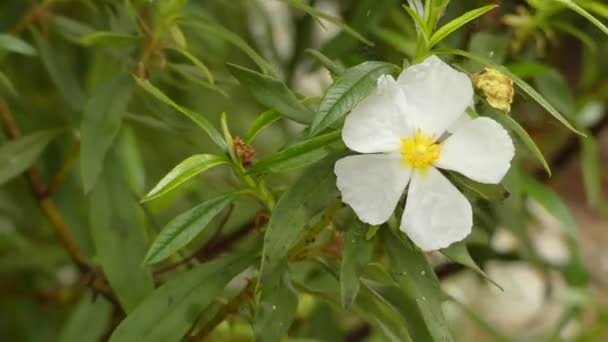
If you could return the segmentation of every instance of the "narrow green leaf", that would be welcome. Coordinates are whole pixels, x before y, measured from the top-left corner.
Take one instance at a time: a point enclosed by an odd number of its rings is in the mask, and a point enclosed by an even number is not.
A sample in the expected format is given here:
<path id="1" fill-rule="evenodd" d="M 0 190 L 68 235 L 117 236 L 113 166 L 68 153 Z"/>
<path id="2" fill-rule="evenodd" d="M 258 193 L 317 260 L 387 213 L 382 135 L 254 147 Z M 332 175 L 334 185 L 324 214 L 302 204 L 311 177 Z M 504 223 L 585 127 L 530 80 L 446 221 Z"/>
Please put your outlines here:
<path id="1" fill-rule="evenodd" d="M 292 170 L 310 165 L 334 153 L 344 146 L 340 139 L 341 131 L 335 131 L 323 135 L 306 140 L 287 147 L 266 158 L 261 160 L 253 165 L 247 172 L 253 174 L 262 173 L 274 173 Z"/>
<path id="2" fill-rule="evenodd" d="M 603 4 L 598 1 L 589 1 L 589 0 L 582 3 L 581 2 L 581 6 L 594 13 L 605 18 L 608 18 L 608 4 Z"/>
<path id="3" fill-rule="evenodd" d="M 340 283 L 341 301 L 343 309 L 347 309 L 355 302 L 360 286 L 360 277 L 367 265 L 371 260 L 373 248 L 373 241 L 366 240 L 366 234 L 368 225 L 364 224 L 357 220 L 349 229 L 346 233 L 344 239 L 344 247 L 341 264 L 340 273 Z"/>
<path id="4" fill-rule="evenodd" d="M 313 115 L 312 111 L 298 101 L 294 93 L 281 81 L 277 79 L 240 66 L 228 63 L 227 65 L 234 76 L 252 95 L 258 102 L 275 110 L 286 117 L 297 122 L 306 124 L 311 122 Z"/>
<path id="5" fill-rule="evenodd" d="M 108 162 L 95 187 L 89 193 L 89 219 L 92 239 L 95 249 L 95 260 L 100 264 L 109 284 L 125 312 L 129 313 L 153 291 L 154 283 L 150 270 L 142 264 L 146 249 L 147 241 L 144 227 L 139 215 L 139 205 L 136 198 L 129 190 L 129 185 L 124 173 L 124 166 L 114 149 L 108 153 Z"/>
<path id="6" fill-rule="evenodd" d="M 441 41 L 446 37 L 463 26 L 471 21 L 492 10 L 498 6 L 492 3 L 492 5 L 488 5 L 469 11 L 447 23 L 440 28 L 434 32 L 429 41 L 429 48 L 431 48 Z"/>
<path id="7" fill-rule="evenodd" d="M 17 37 L 7 34 L 0 34 L 0 50 L 4 50 L 28 56 L 33 56 L 37 55 L 36 49 L 28 43 Z"/>
<path id="8" fill-rule="evenodd" d="M 116 33 L 114 32 L 103 32 L 99 31 L 101 32 L 96 32 L 82 36 L 79 40 L 80 43 L 85 46 L 117 47 L 131 47 L 135 46 L 138 40 L 138 37 L 130 35 Z"/>
<path id="9" fill-rule="evenodd" d="M 186 58 L 199 70 L 201 74 L 207 78 L 211 85 L 215 84 L 214 83 L 214 79 L 212 74 L 208 67 L 199 59 L 188 51 L 184 49 L 178 48 L 168 48 L 171 50 L 177 52 Z"/>
<path id="10" fill-rule="evenodd" d="M 473 194 L 487 201 L 494 202 L 499 202 L 504 200 L 509 196 L 509 192 L 500 184 L 485 184 L 476 182 L 455 172 L 449 172 L 448 177 L 452 182 L 460 186 L 464 190 Z"/>
<path id="11" fill-rule="evenodd" d="M 543 167 L 546 171 L 549 176 L 551 176 L 551 170 L 541 151 L 530 136 L 528 134 L 523 127 L 520 126 L 518 122 L 514 120 L 511 116 L 505 114 L 494 110 L 489 110 L 485 112 L 491 117 L 500 123 L 509 130 L 516 134 L 523 144 L 528 150 L 537 160 Z"/>
<path id="12" fill-rule="evenodd" d="M 428 46 L 430 40 L 430 36 L 431 36 L 428 30 L 427 31 L 427 26 L 423 18 L 420 17 L 416 11 L 411 8 L 411 7 L 404 4 L 403 7 L 405 10 L 415 23 L 417 31 L 419 32 L 424 40 L 425 44 Z"/>
<path id="13" fill-rule="evenodd" d="M 216 84 L 212 84 L 206 79 L 202 77 L 199 68 L 189 64 L 168 63 L 168 67 L 186 79 L 204 88 L 215 91 L 219 93 L 224 97 L 228 98 L 227 92 L 221 88 Z"/>
<path id="14" fill-rule="evenodd" d="M 189 109 L 179 105 L 172 100 L 159 89 L 149 82 L 149 81 L 135 77 L 136 81 L 142 88 L 162 102 L 172 107 L 179 112 L 186 116 L 204 130 L 214 143 L 223 151 L 227 151 L 227 146 L 222 136 L 212 124 L 202 115 Z"/>
<path id="15" fill-rule="evenodd" d="M 80 300 L 71 313 L 66 323 L 62 328 L 57 340 L 59 342 L 80 342 L 90 340 L 100 340 L 106 330 L 111 317 L 111 305 L 102 297 L 93 298 L 86 292 Z"/>
<path id="16" fill-rule="evenodd" d="M 95 29 L 81 22 L 75 20 L 55 14 L 52 17 L 52 23 L 54 30 L 67 40 L 80 45 L 80 38 L 87 35 L 93 34 L 95 31 Z"/>
<path id="17" fill-rule="evenodd" d="M 443 295 L 438 280 L 432 268 L 428 263 L 423 253 L 410 243 L 412 242 L 402 240 L 402 238 L 397 236 L 385 227 L 380 232 L 384 246 L 387 251 L 390 261 L 393 277 L 403 292 L 408 296 L 413 298 L 434 341 L 440 342 L 453 341 L 445 318 L 441 306 Z"/>
<path id="18" fill-rule="evenodd" d="M 85 94 L 75 74 L 70 68 L 70 66 L 56 55 L 56 51 L 49 44 L 36 30 L 32 30 L 32 35 L 38 48 L 41 60 L 51 79 L 58 89 L 66 102 L 70 105 L 71 109 L 79 111 L 82 110 L 86 100 Z"/>
<path id="19" fill-rule="evenodd" d="M 253 322 L 253 327 L 256 339 L 256 341 L 280 341 L 289 329 L 295 317 L 298 304 L 298 297 L 292 285 L 286 262 L 278 270 L 273 273 L 272 277 L 265 282 L 261 289 L 260 298 Z"/>
<path id="20" fill-rule="evenodd" d="M 0 185 L 5 183 L 21 174 L 34 164 L 48 144 L 60 133 L 60 130 L 44 130 L 33 133 L 27 135 L 6 143 L 0 146 Z"/>
<path id="21" fill-rule="evenodd" d="M 323 66 L 329 70 L 332 75 L 339 75 L 345 70 L 343 66 L 334 61 L 330 58 L 326 56 L 321 52 L 311 48 L 304 50 L 312 56 L 323 65 Z"/>
<path id="22" fill-rule="evenodd" d="M 580 138 L 580 143 L 582 147 L 581 158 L 581 167 L 587 200 L 587 202 L 591 207 L 598 208 L 602 202 L 602 174 L 600 162 L 600 157 L 597 142 L 591 135 L 586 138 Z"/>
<path id="23" fill-rule="evenodd" d="M 0 89 L 4 89 L 5 90 L 10 94 L 14 96 L 17 96 L 17 92 L 13 84 L 9 78 L 1 71 L 0 72 Z"/>
<path id="24" fill-rule="evenodd" d="M 103 168 L 105 156 L 120 129 L 131 96 L 133 83 L 129 75 L 121 74 L 100 84 L 86 103 L 81 124 L 81 156 L 80 163 L 85 193 L 93 188 Z"/>
<path id="25" fill-rule="evenodd" d="M 328 89 L 320 103 L 318 111 L 311 125 L 310 132 L 310 136 L 316 135 L 341 119 L 363 99 L 369 95 L 376 87 L 378 78 L 383 75 L 397 71 L 398 67 L 392 64 L 381 62 L 364 62 L 343 72 Z"/>
<path id="26" fill-rule="evenodd" d="M 527 94 L 546 110 L 556 119 L 569 129 L 575 133 L 584 136 L 584 134 L 578 130 L 574 128 L 562 114 L 540 94 L 526 82 L 506 68 L 502 66 L 498 65 L 487 59 L 461 50 L 453 49 L 439 49 L 433 51 L 433 53 L 442 54 L 458 55 L 478 62 L 496 69 L 502 72 L 508 76 Z"/>
<path id="27" fill-rule="evenodd" d="M 534 82 L 540 94 L 542 94 L 548 101 L 554 105 L 556 109 L 563 113 L 571 119 L 575 114 L 577 109 L 576 104 L 575 97 L 566 79 L 558 70 L 551 69 L 546 72 L 534 76 Z"/>
<path id="28" fill-rule="evenodd" d="M 238 35 L 230 31 L 222 26 L 217 24 L 199 20 L 187 22 L 190 25 L 196 27 L 213 36 L 215 36 L 225 41 L 230 43 L 238 48 L 251 58 L 264 74 L 275 75 L 274 68 Z"/>
<path id="29" fill-rule="evenodd" d="M 191 178 L 207 170 L 216 166 L 229 163 L 224 157 L 208 154 L 202 154 L 200 155 L 193 155 L 181 162 L 176 166 L 154 186 L 154 188 L 141 200 L 144 202 L 161 197 Z"/>
<path id="30" fill-rule="evenodd" d="M 498 288 L 504 291 L 504 289 L 497 283 L 490 278 L 476 263 L 469 254 L 466 243 L 463 240 L 458 242 L 454 243 L 447 248 L 441 249 L 441 253 L 451 260 L 457 263 L 467 267 L 473 270 L 479 274 Z"/>
<path id="31" fill-rule="evenodd" d="M 249 127 L 246 134 L 245 141 L 250 144 L 260 132 L 265 128 L 269 126 L 280 119 L 281 115 L 277 111 L 273 110 L 267 110 L 258 116 L 254 121 Z"/>
<path id="32" fill-rule="evenodd" d="M 330 158 L 303 171 L 302 177 L 281 196 L 274 209 L 265 234 L 263 254 L 260 278 L 262 282 L 276 270 L 278 266 L 282 264 L 287 256 L 289 251 L 300 235 L 306 228 L 308 223 L 313 217 L 321 212 L 337 199 L 338 193 L 336 186 L 336 179 L 333 168 L 336 159 Z"/>
<path id="33" fill-rule="evenodd" d="M 182 339 L 221 292 L 229 281 L 248 267 L 257 262 L 260 245 L 258 240 L 248 244 L 243 250 L 233 252 L 227 255 L 206 263 L 200 264 L 187 271 L 177 275 L 157 289 L 120 323 L 110 338 L 110 342 L 129 342 L 138 341 L 155 342 L 178 341 Z"/>
<path id="34" fill-rule="evenodd" d="M 224 194 L 207 201 L 177 216 L 166 225 L 156 238 L 150 247 L 145 258 L 146 264 L 153 264 L 163 260 L 175 253 L 190 242 L 200 233 L 204 230 L 211 221 L 216 216 L 233 201 L 238 197 L 239 192 L 233 192 Z"/>
<path id="35" fill-rule="evenodd" d="M 294 8 L 304 12 L 318 19 L 322 19 L 327 21 L 337 26 L 342 29 L 342 30 L 356 39 L 370 46 L 374 46 L 374 43 L 367 39 L 362 35 L 348 25 L 344 23 L 341 19 L 327 14 L 316 9 L 310 6 L 299 0 L 279 0 L 288 4 Z"/>
<path id="36" fill-rule="evenodd" d="M 595 17 L 586 10 L 572 0 L 553 0 L 566 6 L 575 12 L 582 16 L 593 24 L 606 34 L 608 35 L 608 27 Z"/>

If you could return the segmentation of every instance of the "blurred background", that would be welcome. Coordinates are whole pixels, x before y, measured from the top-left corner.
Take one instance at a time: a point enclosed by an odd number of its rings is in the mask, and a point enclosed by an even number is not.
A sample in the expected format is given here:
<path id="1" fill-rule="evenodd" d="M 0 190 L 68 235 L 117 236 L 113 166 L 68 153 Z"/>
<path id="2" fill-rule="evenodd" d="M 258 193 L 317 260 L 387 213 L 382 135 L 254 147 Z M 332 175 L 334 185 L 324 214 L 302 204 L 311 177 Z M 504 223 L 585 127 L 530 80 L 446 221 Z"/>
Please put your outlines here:
<path id="1" fill-rule="evenodd" d="M 66 253 L 65 242 L 57 233 L 56 212 L 83 255 L 97 263 L 100 255 L 116 254 L 114 262 L 145 253 L 147 247 L 127 236 L 107 254 L 96 249 L 95 225 L 108 218 L 119 227 L 136 227 L 137 234 L 153 236 L 165 223 L 179 213 L 230 187 L 235 179 L 219 167 L 189 181 L 166 197 L 143 205 L 138 200 L 174 166 L 191 154 L 214 152 L 218 149 L 187 118 L 135 86 L 125 111 L 116 117 L 84 121 L 82 111 L 91 110 L 90 98 L 102 81 L 120 72 L 148 79 L 176 102 L 203 114 L 219 127 L 221 113 L 226 112 L 232 135 L 245 137 L 252 122 L 265 110 L 228 71 L 226 62 L 272 73 L 297 94 L 315 101 L 333 81 L 316 50 L 340 67 L 349 67 L 364 61 L 378 60 L 406 66 L 416 52 L 416 27 L 402 6 L 409 1 L 389 0 L 192 0 L 188 1 L 118 0 L 4 0 L 0 2 L 0 109 L 5 127 L 0 140 L 0 250 L 0 341 L 91 341 L 108 339 L 108 328 L 116 324 L 110 305 L 102 300 L 93 301 L 87 289 L 94 279 Z M 517 149 L 523 171 L 559 196 L 549 198 L 552 213 L 534 199 L 527 199 L 515 224 L 506 212 L 490 218 L 483 246 L 470 252 L 503 291 L 473 272 L 449 265 L 441 255 L 431 255 L 444 290 L 454 298 L 444 308 L 457 341 L 608 341 L 608 32 L 558 1 L 530 0 L 451 0 L 441 24 L 469 10 L 492 3 L 500 6 L 447 37 L 439 47 L 463 49 L 504 66 L 534 87 L 589 138 L 573 134 L 518 88 L 509 115 L 531 135 L 551 166 L 552 177 L 523 149 Z M 353 316 L 303 295 L 290 337 L 326 341 L 384 340 Z M 263 130 L 252 142 L 258 159 L 269 155 L 298 135 L 303 126 L 280 120 Z M 237 315 L 218 326 L 206 340 L 250 340 L 250 330 Z M 261 207 L 254 201 L 237 205 L 225 226 L 226 235 L 255 218 Z M 106 166 L 99 181 L 107 192 L 102 202 L 85 195 L 82 170 Z M 605 1 L 580 0 L 575 2 L 605 25 L 608 21 L 608 5 Z M 37 133 L 30 149 L 8 151 L 2 147 L 16 136 Z M 445 55 L 444 59 L 472 75 L 482 70 L 482 64 Z M 299 172 L 287 172 L 267 179 L 272 188 L 285 189 Z M 87 135 L 105 134 L 111 138 L 86 142 Z M 205 234 L 196 239 L 200 245 L 213 237 Z M 508 198 L 504 207 L 515 205 Z"/>

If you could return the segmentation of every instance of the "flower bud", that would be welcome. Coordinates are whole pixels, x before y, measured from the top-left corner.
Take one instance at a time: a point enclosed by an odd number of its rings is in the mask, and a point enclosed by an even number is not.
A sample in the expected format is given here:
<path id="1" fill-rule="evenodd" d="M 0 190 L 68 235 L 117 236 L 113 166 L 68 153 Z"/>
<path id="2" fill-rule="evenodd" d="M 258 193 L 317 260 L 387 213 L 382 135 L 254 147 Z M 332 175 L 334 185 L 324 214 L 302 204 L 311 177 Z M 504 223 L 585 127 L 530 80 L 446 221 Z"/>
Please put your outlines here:
<path id="1" fill-rule="evenodd" d="M 252 164 L 255 157 L 255 151 L 253 147 L 245 142 L 239 137 L 235 137 L 233 141 L 234 145 L 234 149 L 239 159 L 244 167 L 248 167 Z"/>
<path id="2" fill-rule="evenodd" d="M 510 112 L 510 106 L 513 100 L 514 91 L 513 82 L 508 76 L 498 70 L 486 67 L 485 69 L 473 77 L 473 82 L 476 88 L 482 91 L 486 99 L 491 106 L 505 112 Z"/>

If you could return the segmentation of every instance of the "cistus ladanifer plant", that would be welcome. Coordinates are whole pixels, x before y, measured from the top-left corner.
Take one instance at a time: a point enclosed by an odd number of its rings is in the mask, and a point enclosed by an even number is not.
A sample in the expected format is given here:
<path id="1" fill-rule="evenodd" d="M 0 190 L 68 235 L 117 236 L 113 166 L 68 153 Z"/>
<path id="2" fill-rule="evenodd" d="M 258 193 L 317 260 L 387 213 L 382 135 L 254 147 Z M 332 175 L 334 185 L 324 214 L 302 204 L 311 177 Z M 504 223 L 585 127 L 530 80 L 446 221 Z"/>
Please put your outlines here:
<path id="1" fill-rule="evenodd" d="M 606 104 L 608 97 L 608 5 L 596 0 L 473 0 L 5 0 L 0 3 L 0 116 L 3 132 L 0 142 L 0 341 L 149 341 L 605 341 L 608 328 L 605 267 L 601 238 L 589 239 L 588 212 L 607 228 L 606 171 Z"/>

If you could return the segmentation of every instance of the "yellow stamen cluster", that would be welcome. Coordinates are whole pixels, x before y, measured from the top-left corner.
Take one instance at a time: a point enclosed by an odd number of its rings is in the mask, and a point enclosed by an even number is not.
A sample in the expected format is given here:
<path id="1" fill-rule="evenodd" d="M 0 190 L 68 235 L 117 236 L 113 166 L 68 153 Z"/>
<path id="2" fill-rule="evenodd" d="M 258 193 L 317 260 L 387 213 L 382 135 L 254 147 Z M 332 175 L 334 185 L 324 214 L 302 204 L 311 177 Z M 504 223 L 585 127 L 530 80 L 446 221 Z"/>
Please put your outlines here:
<path id="1" fill-rule="evenodd" d="M 435 143 L 434 136 L 423 133 L 419 128 L 414 135 L 408 138 L 401 139 L 401 149 L 400 151 L 405 164 L 413 168 L 423 169 L 438 159 L 440 155 L 440 145 Z"/>

